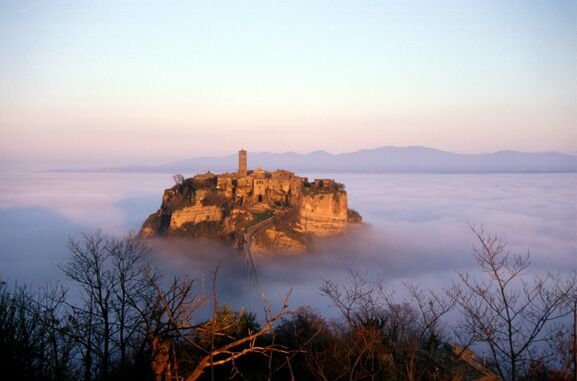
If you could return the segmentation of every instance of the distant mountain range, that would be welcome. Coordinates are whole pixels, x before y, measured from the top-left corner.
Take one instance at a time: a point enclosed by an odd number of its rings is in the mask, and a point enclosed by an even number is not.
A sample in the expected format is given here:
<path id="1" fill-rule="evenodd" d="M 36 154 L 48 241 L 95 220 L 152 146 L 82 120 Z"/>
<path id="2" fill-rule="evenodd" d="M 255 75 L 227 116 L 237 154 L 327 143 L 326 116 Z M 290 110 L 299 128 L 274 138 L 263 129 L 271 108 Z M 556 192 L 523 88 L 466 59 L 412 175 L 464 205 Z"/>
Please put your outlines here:
<path id="1" fill-rule="evenodd" d="M 446 173 L 503 173 L 534 172 L 538 173 L 557 172 L 577 172 L 577 156 L 554 152 L 538 153 L 529 153 L 513 151 L 502 151 L 486 154 L 458 154 L 420 146 L 404 147 L 387 146 L 374 149 L 366 149 L 350 153 L 332 154 L 322 151 L 316 151 L 305 155 L 292 152 L 280 153 L 248 153 L 249 169 L 262 168 L 270 170 L 281 169 L 303 172 L 371 172 Z M 228 156 L 218 157 L 199 157 L 153 166 L 133 166 L 99 169 L 98 172 L 152 172 L 193 173 L 210 171 L 214 172 L 237 171 L 237 153 Z"/>

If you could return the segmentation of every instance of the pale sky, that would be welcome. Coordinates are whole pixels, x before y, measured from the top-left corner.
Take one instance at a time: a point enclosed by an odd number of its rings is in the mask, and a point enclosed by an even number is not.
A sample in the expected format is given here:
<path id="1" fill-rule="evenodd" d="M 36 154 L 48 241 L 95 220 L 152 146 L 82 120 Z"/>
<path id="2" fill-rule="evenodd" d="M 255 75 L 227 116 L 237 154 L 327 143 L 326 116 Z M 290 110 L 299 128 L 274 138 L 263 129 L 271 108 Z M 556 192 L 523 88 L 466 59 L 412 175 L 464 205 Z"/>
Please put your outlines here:
<path id="1" fill-rule="evenodd" d="M 389 145 L 420 145 L 462 153 L 492 152 L 504 149 L 577 153 L 577 1 L 462 1 L 314 1 L 139 1 L 135 0 L 93 1 L 0 1 L 0 159 L 4 165 L 41 164 L 45 166 L 151 164 L 197 156 L 231 154 L 242 146 L 250 151 L 299 152 L 322 150 L 337 153 Z"/>

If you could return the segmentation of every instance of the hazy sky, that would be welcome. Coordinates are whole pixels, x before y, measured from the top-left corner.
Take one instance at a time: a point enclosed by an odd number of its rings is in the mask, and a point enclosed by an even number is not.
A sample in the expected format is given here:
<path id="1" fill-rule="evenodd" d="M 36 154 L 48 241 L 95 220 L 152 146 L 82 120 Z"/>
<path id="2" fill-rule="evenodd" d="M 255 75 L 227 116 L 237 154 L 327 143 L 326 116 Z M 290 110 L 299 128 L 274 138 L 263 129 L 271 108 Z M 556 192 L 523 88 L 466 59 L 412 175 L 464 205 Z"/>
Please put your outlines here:
<path id="1" fill-rule="evenodd" d="M 4 163 L 42 163 L 53 166 L 72 162 L 96 165 L 162 162 L 200 155 L 229 154 L 242 146 L 253 151 L 309 151 L 321 149 L 336 153 L 387 145 L 423 145 L 459 152 L 489 152 L 504 149 L 577 153 L 577 32 L 577 2 L 572 1 L 295 1 L 44 1 L 0 0 L 0 160 Z"/>

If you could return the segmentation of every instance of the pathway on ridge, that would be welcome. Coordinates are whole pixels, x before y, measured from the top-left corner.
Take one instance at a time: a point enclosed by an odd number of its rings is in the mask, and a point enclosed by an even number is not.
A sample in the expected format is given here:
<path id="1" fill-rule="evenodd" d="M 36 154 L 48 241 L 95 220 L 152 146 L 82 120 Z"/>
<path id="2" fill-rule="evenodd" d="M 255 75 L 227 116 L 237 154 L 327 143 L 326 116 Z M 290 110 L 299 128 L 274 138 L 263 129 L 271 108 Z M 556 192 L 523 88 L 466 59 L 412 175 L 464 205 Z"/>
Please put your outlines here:
<path id="1" fill-rule="evenodd" d="M 272 216 L 248 228 L 244 235 L 244 250 L 245 258 L 247 265 L 249 273 L 249 277 L 250 281 L 254 284 L 258 283 L 257 271 L 251 251 L 252 239 L 260 230 L 269 226 L 273 224 L 276 217 Z"/>

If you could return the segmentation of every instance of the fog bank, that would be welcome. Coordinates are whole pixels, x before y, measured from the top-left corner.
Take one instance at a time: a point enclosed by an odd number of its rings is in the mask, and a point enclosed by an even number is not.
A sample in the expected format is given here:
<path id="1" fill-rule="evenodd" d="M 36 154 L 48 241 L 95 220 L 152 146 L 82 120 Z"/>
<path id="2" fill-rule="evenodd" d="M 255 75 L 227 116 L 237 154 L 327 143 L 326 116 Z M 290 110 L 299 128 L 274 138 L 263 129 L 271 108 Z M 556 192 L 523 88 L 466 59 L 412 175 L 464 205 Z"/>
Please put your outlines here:
<path id="1" fill-rule="evenodd" d="M 379 277 L 394 288 L 407 280 L 429 287 L 443 287 L 455 278 L 456 271 L 475 271 L 471 255 L 474 238 L 469 225 L 482 226 L 488 232 L 500 235 L 514 253 L 530 251 L 534 270 L 566 271 L 577 268 L 577 174 L 427 175 L 312 174 L 308 177 L 333 177 L 347 186 L 350 206 L 360 212 L 366 222 L 361 226 L 352 226 L 347 234 L 329 239 L 315 240 L 312 252 L 303 256 L 255 257 L 259 280 L 256 286 L 249 282 L 242 254 L 213 242 L 150 242 L 152 262 L 168 275 L 185 275 L 198 279 L 199 287 L 206 286 L 211 272 L 220 261 L 219 290 L 220 301 L 258 311 L 262 310 L 262 297 L 275 302 L 292 287 L 294 305 L 309 304 L 324 309 L 329 302 L 320 296 L 318 288 L 323 279 L 344 279 L 349 268 L 367 272 L 371 278 Z M 0 278 L 12 282 L 40 284 L 46 281 L 62 280 L 63 276 L 56 266 L 68 259 L 66 244 L 69 236 L 80 238 L 80 232 L 90 233 L 101 227 L 108 234 L 123 235 L 132 229 L 137 231 L 143 220 L 159 206 L 163 190 L 171 185 L 170 176 L 157 174 L 20 174 L 4 181 L 0 186 Z"/>

